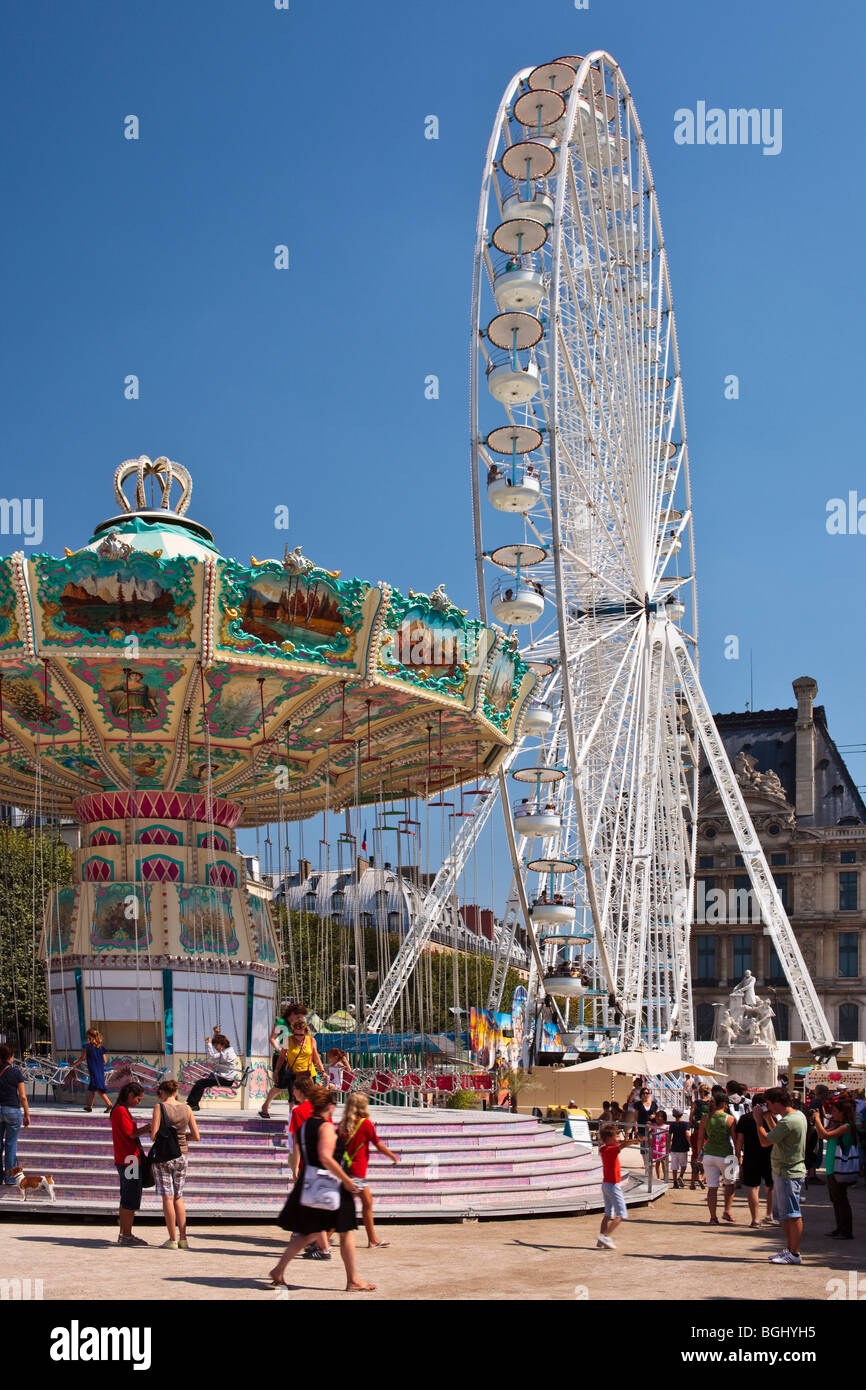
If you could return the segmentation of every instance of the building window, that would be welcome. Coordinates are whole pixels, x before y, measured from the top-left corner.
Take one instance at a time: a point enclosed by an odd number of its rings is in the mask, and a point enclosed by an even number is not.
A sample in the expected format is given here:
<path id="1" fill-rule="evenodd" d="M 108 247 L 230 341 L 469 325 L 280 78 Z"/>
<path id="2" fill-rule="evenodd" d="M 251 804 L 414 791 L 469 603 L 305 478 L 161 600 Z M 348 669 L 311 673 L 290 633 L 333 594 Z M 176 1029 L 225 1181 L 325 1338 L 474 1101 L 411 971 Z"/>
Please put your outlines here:
<path id="1" fill-rule="evenodd" d="M 751 969 L 752 957 L 752 939 L 750 934 L 734 934 L 733 939 L 733 972 L 738 981 L 745 975 L 746 970 Z"/>
<path id="2" fill-rule="evenodd" d="M 304 907 L 307 912 L 315 912 L 317 908 L 317 895 L 314 893 L 307 893 L 304 898 Z"/>
<path id="3" fill-rule="evenodd" d="M 360 923 L 363 928 L 372 928 L 374 925 L 373 915 L 367 911 L 360 914 Z"/>
<path id="4" fill-rule="evenodd" d="M 754 904 L 751 881 L 748 875 L 735 875 L 733 882 L 734 892 L 733 909 L 730 920 L 737 922 L 748 922 L 754 920 L 757 914 L 753 910 Z"/>
<path id="5" fill-rule="evenodd" d="M 839 876 L 839 911 L 856 911 L 858 907 L 858 876 L 856 872 L 841 872 Z"/>
<path id="6" fill-rule="evenodd" d="M 716 983 L 717 979 L 716 958 L 716 943 L 717 939 L 715 935 L 700 935 L 697 939 L 697 980 Z"/>
<path id="7" fill-rule="evenodd" d="M 710 840 L 714 839 L 717 833 L 715 828 L 711 826 L 705 830 L 705 839 Z"/>
<path id="8" fill-rule="evenodd" d="M 788 861 L 787 852 L 779 852 L 777 853 L 772 853 L 770 857 L 770 862 L 771 866 L 782 866 L 787 865 Z"/>
<path id="9" fill-rule="evenodd" d="M 712 869 L 714 865 L 714 857 L 711 855 L 704 855 L 699 857 L 699 868 L 702 870 Z"/>
<path id="10" fill-rule="evenodd" d="M 773 982 L 781 981 L 785 979 L 783 968 L 778 954 L 774 945 L 771 940 L 770 944 L 769 955 L 768 979 Z"/>
<path id="11" fill-rule="evenodd" d="M 843 978 L 855 978 L 859 975 L 858 944 L 858 934 L 854 932 L 839 933 L 838 942 L 838 975 Z"/>
<path id="12" fill-rule="evenodd" d="M 394 932 L 398 932 L 401 928 L 401 914 L 397 911 L 390 911 L 388 914 L 388 930 Z"/>
<path id="13" fill-rule="evenodd" d="M 856 864 L 856 851 L 842 851 L 840 854 L 840 864 Z"/>
<path id="14" fill-rule="evenodd" d="M 774 880 L 781 900 L 782 906 L 786 913 L 790 911 L 791 907 L 789 899 L 789 877 L 786 873 L 781 875 L 774 875 Z"/>
<path id="15" fill-rule="evenodd" d="M 838 1036 L 840 1042 L 853 1042 L 859 1040 L 859 1006 L 851 1001 L 839 1005 L 839 1015 Z"/>
<path id="16" fill-rule="evenodd" d="M 712 1036 L 714 1017 L 714 1010 L 712 1004 L 703 1002 L 697 1004 L 695 1011 L 695 1035 L 697 1040 L 711 1040 Z"/>
<path id="17" fill-rule="evenodd" d="M 740 867 L 744 867 L 744 857 L 740 854 L 735 854 L 734 860 L 735 866 Z"/>
<path id="18" fill-rule="evenodd" d="M 775 1016 L 772 1022 L 777 1039 L 786 1041 L 790 1040 L 790 1013 L 788 1003 L 777 1001 L 774 1007 Z"/>
<path id="19" fill-rule="evenodd" d="M 345 902 L 345 893 L 339 890 L 332 893 L 331 900 L 331 908 L 333 913 L 338 914 L 343 913 Z"/>
<path id="20" fill-rule="evenodd" d="M 779 835 L 781 828 L 778 824 L 773 824 L 768 827 L 768 832 L 771 836 L 775 836 Z"/>

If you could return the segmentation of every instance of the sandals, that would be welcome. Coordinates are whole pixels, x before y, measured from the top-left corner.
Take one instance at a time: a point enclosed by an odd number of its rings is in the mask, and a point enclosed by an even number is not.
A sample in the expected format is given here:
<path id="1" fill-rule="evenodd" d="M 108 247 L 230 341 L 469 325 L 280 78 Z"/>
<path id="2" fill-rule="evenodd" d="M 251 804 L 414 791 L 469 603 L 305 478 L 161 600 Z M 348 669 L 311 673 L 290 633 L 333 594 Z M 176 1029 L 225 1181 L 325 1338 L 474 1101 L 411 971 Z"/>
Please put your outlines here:
<path id="1" fill-rule="evenodd" d="M 269 1119 L 270 1117 L 269 1111 L 263 1108 L 261 1108 L 258 1113 L 261 1118 Z"/>

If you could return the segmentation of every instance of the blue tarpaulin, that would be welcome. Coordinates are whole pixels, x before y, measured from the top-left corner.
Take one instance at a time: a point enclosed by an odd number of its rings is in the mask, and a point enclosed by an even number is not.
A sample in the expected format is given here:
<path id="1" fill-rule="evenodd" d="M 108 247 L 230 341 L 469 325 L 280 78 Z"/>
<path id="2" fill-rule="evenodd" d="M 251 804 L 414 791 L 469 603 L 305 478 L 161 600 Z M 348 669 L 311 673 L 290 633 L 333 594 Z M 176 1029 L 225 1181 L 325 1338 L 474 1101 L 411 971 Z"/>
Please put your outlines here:
<path id="1" fill-rule="evenodd" d="M 315 1038 L 317 1049 L 322 1057 L 329 1048 L 338 1048 L 349 1053 L 409 1052 L 439 1054 L 443 1051 L 429 1036 L 420 1034 L 348 1033 L 317 1033 Z M 450 1042 L 465 1043 L 466 1034 L 452 1034 L 444 1035 Z"/>

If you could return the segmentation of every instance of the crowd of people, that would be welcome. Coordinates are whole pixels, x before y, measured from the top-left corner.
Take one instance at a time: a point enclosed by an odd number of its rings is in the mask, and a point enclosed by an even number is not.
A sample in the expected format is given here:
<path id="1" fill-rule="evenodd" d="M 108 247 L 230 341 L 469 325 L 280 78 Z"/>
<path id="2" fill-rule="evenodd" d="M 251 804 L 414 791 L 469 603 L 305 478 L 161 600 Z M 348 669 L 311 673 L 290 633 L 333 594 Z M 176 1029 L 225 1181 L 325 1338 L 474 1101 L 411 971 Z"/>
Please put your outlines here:
<path id="1" fill-rule="evenodd" d="M 781 1225 L 785 1244 L 768 1258 L 775 1264 L 800 1265 L 803 1228 L 801 1194 L 809 1181 L 820 1181 L 816 1168 L 823 1162 L 824 1176 L 836 1223 L 828 1235 L 837 1240 L 853 1240 L 853 1217 L 848 1191 L 866 1169 L 866 1097 L 841 1089 L 834 1093 L 820 1084 L 801 1101 L 782 1084 L 756 1093 L 732 1079 L 724 1086 L 697 1085 L 688 1112 L 673 1107 L 671 1122 L 641 1077 L 636 1078 L 625 1106 L 606 1101 L 598 1118 L 599 1152 L 603 1170 L 604 1216 L 598 1240 L 598 1248 L 613 1248 L 611 1233 L 627 1215 L 621 1176 L 620 1151 L 638 1142 L 647 1165 L 653 1164 L 656 1177 L 663 1178 L 668 1163 L 674 1190 L 685 1188 L 686 1169 L 690 1166 L 690 1189 L 705 1189 L 709 1225 L 736 1224 L 733 1208 L 737 1190 L 745 1190 L 750 1229 Z M 719 1191 L 723 1192 L 721 1215 L 718 1210 Z M 761 1217 L 761 1187 L 766 1209 Z"/>
<path id="2" fill-rule="evenodd" d="M 726 1086 L 695 1084 L 688 1108 L 662 1109 L 644 1078 L 636 1077 L 625 1104 L 605 1101 L 598 1122 L 604 1213 L 597 1243 L 599 1249 L 614 1249 L 613 1233 L 627 1216 L 620 1157 L 623 1148 L 639 1144 L 646 1169 L 662 1180 L 670 1173 L 673 1189 L 705 1190 L 709 1225 L 737 1224 L 734 1206 L 738 1189 L 745 1194 L 749 1229 L 781 1225 L 785 1245 L 769 1257 L 774 1264 L 800 1265 L 803 1229 L 802 1194 L 809 1181 L 825 1183 L 836 1221 L 828 1236 L 839 1241 L 854 1239 L 849 1189 L 866 1169 L 866 1101 L 863 1094 L 817 1086 L 801 1100 L 782 1084 L 755 1092 L 731 1079 Z M 287 1266 L 295 1258 L 330 1261 L 332 1237 L 337 1236 L 349 1292 L 376 1288 L 359 1277 L 356 1259 L 357 1199 L 369 1249 L 389 1246 L 377 1234 L 367 1173 L 372 1148 L 396 1165 L 400 1158 L 379 1139 L 365 1094 L 343 1090 L 350 1062 L 345 1052 L 332 1048 L 322 1062 L 301 1003 L 286 1004 L 271 1033 L 273 1082 L 259 1113 L 267 1119 L 274 1096 L 288 1095 L 292 1186 L 278 1221 L 291 1237 L 269 1278 L 274 1286 L 284 1285 Z M 189 1250 L 184 1192 L 190 1144 L 201 1140 L 195 1116 L 205 1091 L 237 1081 L 239 1058 L 217 1027 L 204 1042 L 210 1071 L 194 1084 L 185 1103 L 173 1078 L 160 1080 L 151 1114 L 142 1122 L 131 1113 L 143 1104 L 143 1087 L 133 1079 L 121 1087 L 113 1106 L 105 1091 L 105 1054 L 99 1030 L 89 1029 L 81 1058 L 88 1070 L 88 1114 L 99 1095 L 109 1116 L 120 1191 L 118 1246 L 148 1245 L 132 1231 L 145 1186 L 161 1197 L 167 1237 L 160 1248 Z M 18 1131 L 31 1123 L 24 1078 L 7 1044 L 0 1044 L 0 1173 L 5 1184 L 15 1183 Z M 335 1119 L 336 1106 L 345 1099 L 341 1118 Z M 146 1135 L 152 1145 L 146 1155 L 141 1139 Z"/>
<path id="3" fill-rule="evenodd" d="M 306 1021 L 307 1010 L 300 1003 L 287 1005 L 271 1033 L 273 1082 L 259 1113 L 269 1119 L 272 1097 L 285 1092 L 290 1102 L 288 1133 L 291 1146 L 292 1189 L 277 1222 L 292 1234 L 288 1245 L 269 1277 L 275 1287 L 284 1284 L 287 1264 L 298 1255 L 314 1260 L 331 1260 L 331 1237 L 337 1235 L 349 1292 L 371 1291 L 376 1287 L 358 1276 L 355 1251 L 356 1197 L 369 1249 L 389 1246 L 376 1231 L 367 1173 L 371 1148 L 397 1165 L 400 1158 L 381 1141 L 370 1116 L 368 1098 L 357 1091 L 347 1095 L 339 1123 L 334 1118 L 349 1058 L 340 1049 L 329 1050 L 325 1067 Z M 142 1104 L 143 1090 L 137 1081 L 123 1085 L 110 1112 L 114 1158 L 120 1189 L 118 1246 L 135 1247 L 149 1244 L 132 1231 L 145 1187 L 153 1187 L 162 1200 L 167 1237 L 160 1248 L 189 1250 L 183 1192 L 187 1174 L 188 1144 L 201 1139 L 195 1116 L 207 1088 L 224 1086 L 239 1064 L 227 1037 L 216 1029 L 205 1045 L 211 1073 L 195 1082 L 186 1103 L 179 1098 L 177 1081 L 169 1079 L 159 1082 L 156 1103 L 148 1120 L 138 1121 L 131 1111 Z M 104 1078 L 97 1074 L 90 1088 L 94 1094 L 103 1092 Z M 142 1136 L 150 1138 L 151 1150 L 145 1154 Z M 0 1089 L 4 1080 L 0 1059 Z"/>

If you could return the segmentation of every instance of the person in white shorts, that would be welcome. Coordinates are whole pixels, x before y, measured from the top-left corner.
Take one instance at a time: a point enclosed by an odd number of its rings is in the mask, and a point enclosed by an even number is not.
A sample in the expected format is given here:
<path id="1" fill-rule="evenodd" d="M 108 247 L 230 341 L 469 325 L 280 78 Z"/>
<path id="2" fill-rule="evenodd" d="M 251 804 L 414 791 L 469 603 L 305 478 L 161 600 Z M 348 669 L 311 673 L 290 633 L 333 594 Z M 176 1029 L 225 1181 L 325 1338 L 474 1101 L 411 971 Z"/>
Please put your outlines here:
<path id="1" fill-rule="evenodd" d="M 702 1119 L 698 1140 L 698 1152 L 703 1147 L 703 1167 L 707 1185 L 707 1203 L 710 1215 L 710 1224 L 720 1225 L 717 1213 L 717 1196 L 720 1182 L 724 1181 L 724 1208 L 722 1220 L 732 1224 L 734 1220 L 730 1212 L 736 1187 L 738 1168 L 735 1150 L 734 1135 L 736 1123 L 734 1116 L 727 1112 L 727 1097 L 722 1093 L 711 1097 L 709 1114 Z"/>
<path id="2" fill-rule="evenodd" d="M 627 1208 L 622 1188 L 621 1169 L 619 1154 L 624 1147 L 639 1142 L 637 1137 L 620 1141 L 618 1127 L 611 1123 L 601 1126 L 599 1133 L 599 1156 L 602 1162 L 603 1173 L 602 1190 L 604 1202 L 604 1212 L 596 1248 L 607 1249 L 616 1249 L 611 1236 L 622 1220 L 627 1219 Z"/>

